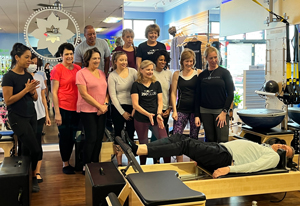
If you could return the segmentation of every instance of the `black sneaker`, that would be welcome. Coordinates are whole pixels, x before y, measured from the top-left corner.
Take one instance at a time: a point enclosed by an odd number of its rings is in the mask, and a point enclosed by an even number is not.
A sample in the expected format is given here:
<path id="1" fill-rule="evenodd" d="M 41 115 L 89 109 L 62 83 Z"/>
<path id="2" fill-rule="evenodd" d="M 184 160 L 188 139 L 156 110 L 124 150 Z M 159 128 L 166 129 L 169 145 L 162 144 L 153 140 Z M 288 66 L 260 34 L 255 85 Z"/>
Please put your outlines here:
<path id="1" fill-rule="evenodd" d="M 63 167 L 62 171 L 63 171 L 64 174 L 75 174 L 75 172 L 74 167 L 73 167 L 69 165 L 70 166 Z"/>
<path id="2" fill-rule="evenodd" d="M 126 138 L 126 141 L 127 143 L 130 147 L 131 148 L 134 155 L 137 156 L 136 151 L 137 153 L 138 145 L 136 145 L 134 141 L 129 138 Z"/>
<path id="3" fill-rule="evenodd" d="M 36 177 L 32 177 L 32 192 L 35 193 L 39 192 L 40 190 L 40 188 L 38 184 L 38 181 Z"/>

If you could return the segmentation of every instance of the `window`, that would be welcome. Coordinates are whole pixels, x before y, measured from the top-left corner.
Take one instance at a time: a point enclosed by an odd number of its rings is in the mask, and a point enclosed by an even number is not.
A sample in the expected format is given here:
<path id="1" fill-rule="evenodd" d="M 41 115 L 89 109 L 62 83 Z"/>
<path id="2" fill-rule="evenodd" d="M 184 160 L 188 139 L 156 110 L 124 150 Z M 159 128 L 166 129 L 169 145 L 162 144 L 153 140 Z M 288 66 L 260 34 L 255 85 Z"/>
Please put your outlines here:
<path id="1" fill-rule="evenodd" d="M 263 32 L 265 31 L 258 31 L 254 32 L 246 33 L 246 40 L 262 40 L 263 38 Z"/>
<path id="2" fill-rule="evenodd" d="M 156 23 L 155 22 L 155 20 L 124 20 L 124 27 L 122 28 L 128 28 L 133 29 L 135 35 L 135 39 L 144 40 L 146 39 L 145 34 L 145 30 L 148 25 Z"/>
<path id="3" fill-rule="evenodd" d="M 218 22 L 210 22 L 211 27 L 210 28 L 210 33 L 215 34 L 219 34 L 220 32 L 220 23 Z"/>

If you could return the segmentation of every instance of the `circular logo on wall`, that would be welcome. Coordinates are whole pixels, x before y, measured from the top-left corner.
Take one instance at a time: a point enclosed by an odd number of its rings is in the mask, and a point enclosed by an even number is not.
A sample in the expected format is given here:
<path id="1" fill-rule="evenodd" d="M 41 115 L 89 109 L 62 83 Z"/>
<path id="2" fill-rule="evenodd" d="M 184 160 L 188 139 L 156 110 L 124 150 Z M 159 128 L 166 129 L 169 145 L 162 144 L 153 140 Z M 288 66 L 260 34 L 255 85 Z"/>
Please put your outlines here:
<path id="1" fill-rule="evenodd" d="M 56 7 L 45 7 L 39 9 L 32 14 L 27 20 L 24 29 L 24 36 L 26 44 L 31 50 L 32 52 L 40 58 L 47 61 L 57 61 L 62 58 L 55 56 L 59 46 L 63 43 L 67 42 L 72 43 L 75 47 L 80 41 L 80 30 L 78 25 L 75 19 L 71 14 L 64 10 Z"/>

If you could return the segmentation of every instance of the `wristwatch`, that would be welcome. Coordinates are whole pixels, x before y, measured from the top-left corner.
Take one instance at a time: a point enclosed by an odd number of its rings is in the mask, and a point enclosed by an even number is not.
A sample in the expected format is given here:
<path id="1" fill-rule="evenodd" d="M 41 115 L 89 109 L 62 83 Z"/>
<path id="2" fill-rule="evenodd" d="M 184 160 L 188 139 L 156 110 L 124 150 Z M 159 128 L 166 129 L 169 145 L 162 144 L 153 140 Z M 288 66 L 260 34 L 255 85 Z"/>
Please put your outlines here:
<path id="1" fill-rule="evenodd" d="M 109 106 L 109 103 L 105 102 L 104 104 L 108 106 Z"/>
<path id="2" fill-rule="evenodd" d="M 233 112 L 233 108 L 232 110 L 230 107 L 229 112 Z"/>
<path id="3" fill-rule="evenodd" d="M 222 111 L 226 113 L 228 113 L 228 110 L 224 108 Z"/>

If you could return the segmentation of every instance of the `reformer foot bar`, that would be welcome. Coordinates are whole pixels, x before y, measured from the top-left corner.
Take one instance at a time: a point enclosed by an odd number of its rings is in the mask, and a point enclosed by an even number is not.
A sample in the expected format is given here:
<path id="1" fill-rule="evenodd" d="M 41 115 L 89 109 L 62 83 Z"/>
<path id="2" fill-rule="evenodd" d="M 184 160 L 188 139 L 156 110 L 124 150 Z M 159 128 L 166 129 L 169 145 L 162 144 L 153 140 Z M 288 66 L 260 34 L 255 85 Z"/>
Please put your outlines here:
<path id="1" fill-rule="evenodd" d="M 300 171 L 287 171 L 284 173 L 269 174 L 259 175 L 255 175 L 215 179 L 207 179 L 207 176 L 201 177 L 201 172 L 199 168 L 192 162 L 183 162 L 181 163 L 174 163 L 162 164 L 146 165 L 140 166 L 144 173 L 158 171 L 174 170 L 178 172 L 179 177 L 183 182 L 187 186 L 191 189 L 205 194 L 206 199 L 210 199 L 223 198 L 237 196 L 242 196 L 259 194 L 263 194 L 294 191 L 300 190 Z M 129 197 L 136 200 L 138 196 L 135 191 L 134 187 L 127 193 Z M 130 174 L 136 174 L 132 168 L 129 168 L 126 172 L 127 176 Z M 194 177 L 195 180 L 187 181 L 190 177 Z M 169 190 L 174 189 L 170 186 L 168 186 Z M 118 199 L 122 198 L 122 192 Z M 139 205 L 137 204 L 128 204 L 131 205 Z M 131 150 L 129 147 L 129 153 Z M 139 204 L 143 206 L 143 203 Z M 188 176 L 189 178 L 185 178 Z"/>

